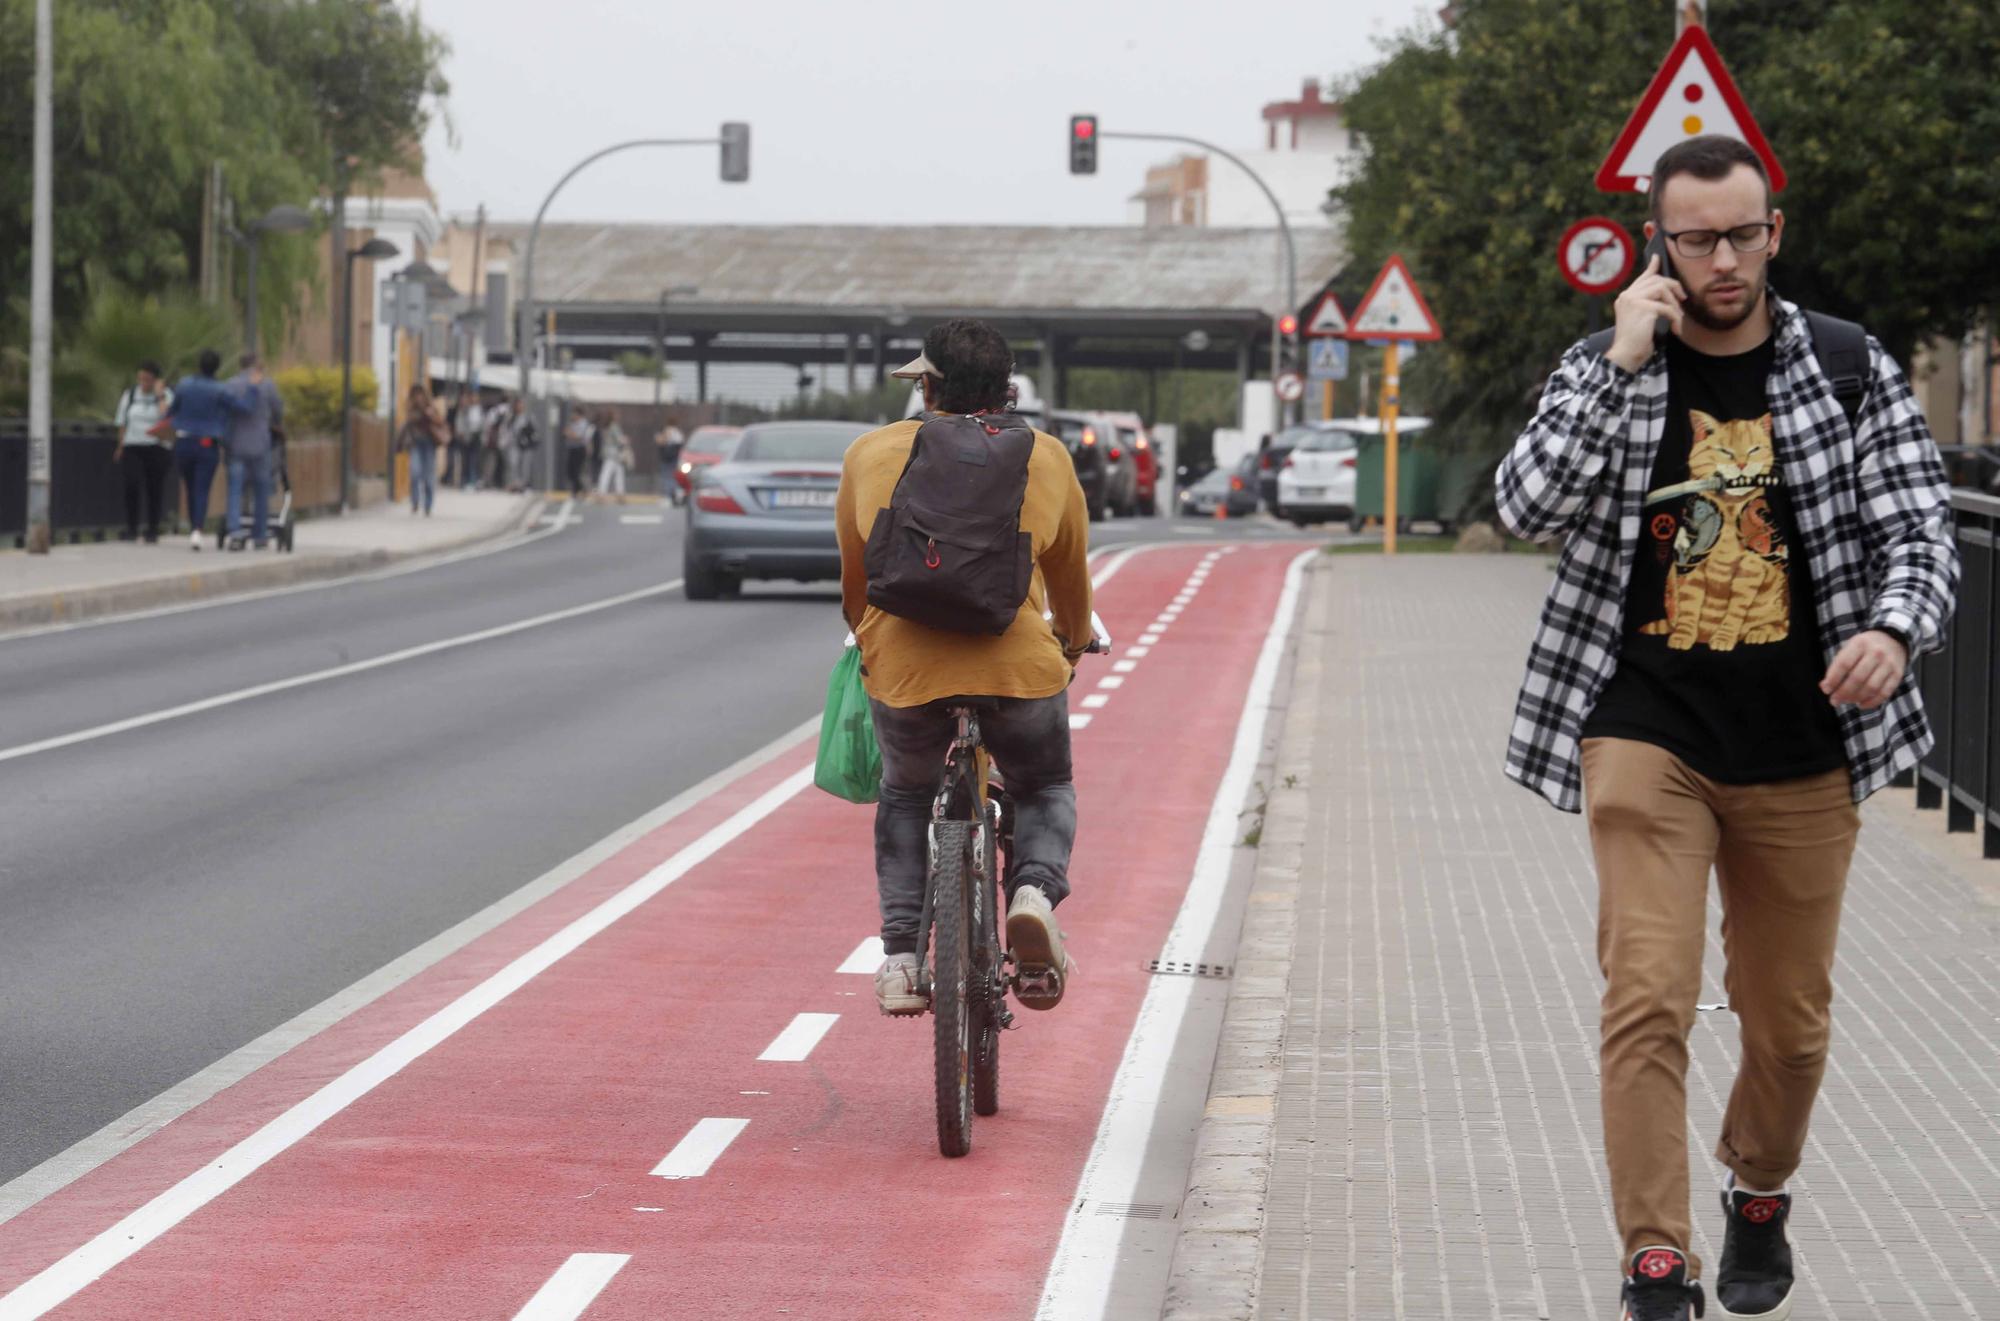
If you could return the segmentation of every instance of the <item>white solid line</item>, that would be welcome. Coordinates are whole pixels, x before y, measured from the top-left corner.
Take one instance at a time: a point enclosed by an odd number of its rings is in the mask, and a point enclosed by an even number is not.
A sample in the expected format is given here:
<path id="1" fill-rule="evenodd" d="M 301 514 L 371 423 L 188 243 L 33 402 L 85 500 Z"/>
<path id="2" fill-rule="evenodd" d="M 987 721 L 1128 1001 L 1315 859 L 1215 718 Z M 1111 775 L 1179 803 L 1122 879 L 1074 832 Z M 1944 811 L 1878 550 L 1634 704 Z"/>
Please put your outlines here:
<path id="1" fill-rule="evenodd" d="M 1097 685 L 1100 689 L 1113 690 L 1121 687 L 1125 681 L 1123 676 L 1114 675 L 1104 677 L 1099 680 Z"/>
<path id="2" fill-rule="evenodd" d="M 660 525 L 664 523 L 666 516 L 658 514 L 625 514 L 619 516 L 620 525 L 635 526 L 645 526 Z"/>
<path id="3" fill-rule="evenodd" d="M 1152 979 L 1120 1063 L 1041 1295 L 1036 1321 L 1096 1321 L 1104 1315 L 1113 1278 L 1119 1266 L 1124 1219 L 1085 1213 L 1092 1202 L 1130 1202 L 1138 1183 L 1171 1058 L 1191 998 L 1194 978 L 1166 977 Z M 1290 563 L 1275 614 L 1253 672 L 1228 766 L 1214 798 L 1187 892 L 1161 958 L 1192 961 L 1202 959 L 1226 889 L 1238 823 L 1259 757 L 1284 649 L 1292 626 L 1304 570 L 1317 550 L 1302 553 Z"/>
<path id="4" fill-rule="evenodd" d="M 864 938 L 836 971 L 840 974 L 874 974 L 885 957 L 880 935 Z"/>
<path id="5" fill-rule="evenodd" d="M 53 1309 L 269 1162 L 586 942 L 642 905 L 797 795 L 811 780 L 811 768 L 801 769 L 622 890 L 554 934 L 218 1156 L 0 1299 L 0 1321 L 25 1321 Z"/>
<path id="6" fill-rule="evenodd" d="M 1128 659 L 1116 661 L 1112 667 L 1114 673 L 1126 674 L 1137 670 L 1137 661 Z"/>
<path id="7" fill-rule="evenodd" d="M 1086 709 L 1100 709 L 1107 705 L 1110 700 L 1110 695 L 1102 693 L 1095 693 L 1082 697 L 1080 705 Z"/>
<path id="8" fill-rule="evenodd" d="M 821 1013 L 799 1013 L 792 1021 L 772 1042 L 759 1057 L 759 1061 L 784 1062 L 799 1062 L 805 1060 L 814 1048 L 838 1020 L 839 1014 Z"/>
<path id="9" fill-rule="evenodd" d="M 278 693 L 357 674 L 502 637 L 656 596 L 681 587 L 680 578 L 669 582 L 504 625 L 412 647 L 380 656 L 274 681 L 56 737 L 0 750 L 0 763 L 73 746 Z"/>
<path id="10" fill-rule="evenodd" d="M 1068 717 L 1069 725 L 1072 731 L 1079 730 L 1087 727 L 1093 718 L 1090 714 L 1071 713 Z"/>
<path id="11" fill-rule="evenodd" d="M 571 1256 L 515 1316 L 515 1321 L 572 1321 L 581 1316 L 598 1295 L 630 1259 L 629 1254 L 579 1253 Z"/>
<path id="12" fill-rule="evenodd" d="M 1142 658 L 1149 654 L 1150 646 L 1146 645 L 1135 646 L 1129 647 L 1125 653 L 1127 657 L 1136 658 Z"/>
<path id="13" fill-rule="evenodd" d="M 748 1124 L 750 1120 L 737 1118 L 703 1118 L 651 1172 L 653 1176 L 674 1180 L 702 1177 Z"/>
<path id="14" fill-rule="evenodd" d="M 730 784 L 788 752 L 817 731 L 821 717 L 815 716 L 735 763 L 715 773 L 441 933 L 109 1123 L 95 1133 L 0 1186 L 0 1225 L 67 1185 L 326 1028 L 342 1020 L 583 875 L 611 856 L 676 818 Z M 881 961 L 878 937 L 875 963 Z"/>

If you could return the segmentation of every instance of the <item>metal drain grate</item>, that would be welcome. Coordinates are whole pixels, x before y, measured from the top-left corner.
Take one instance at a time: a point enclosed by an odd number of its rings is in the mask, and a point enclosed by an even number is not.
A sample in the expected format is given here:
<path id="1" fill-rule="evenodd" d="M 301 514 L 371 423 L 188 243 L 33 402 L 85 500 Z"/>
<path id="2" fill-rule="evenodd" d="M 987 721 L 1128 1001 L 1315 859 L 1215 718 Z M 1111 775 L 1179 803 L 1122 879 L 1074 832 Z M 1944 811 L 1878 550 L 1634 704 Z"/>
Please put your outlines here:
<path id="1" fill-rule="evenodd" d="M 1232 972 L 1230 966 L 1155 959 L 1144 965 L 1144 970 L 1153 974 L 1190 976 L 1223 979 L 1231 978 Z"/>
<path id="2" fill-rule="evenodd" d="M 1100 1202 L 1096 1206 L 1095 1215 L 1132 1219 L 1157 1220 L 1166 1218 L 1166 1208 L 1160 1204 L 1133 1204 Z"/>

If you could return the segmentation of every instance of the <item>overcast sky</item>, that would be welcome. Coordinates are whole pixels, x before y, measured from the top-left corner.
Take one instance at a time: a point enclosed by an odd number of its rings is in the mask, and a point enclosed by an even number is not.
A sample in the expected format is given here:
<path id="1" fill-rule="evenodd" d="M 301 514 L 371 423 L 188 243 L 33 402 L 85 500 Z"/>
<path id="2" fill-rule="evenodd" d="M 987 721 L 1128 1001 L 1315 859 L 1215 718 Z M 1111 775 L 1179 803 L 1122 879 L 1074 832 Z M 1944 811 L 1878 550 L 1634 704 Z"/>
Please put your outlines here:
<path id="1" fill-rule="evenodd" d="M 1344 77 L 1379 60 L 1379 42 L 1416 22 L 1433 24 L 1440 0 L 1251 0 L 1185 5 L 1097 0 L 917 1 L 783 0 L 420 0 L 425 23 L 449 37 L 450 135 L 440 121 L 426 138 L 428 177 L 447 213 L 469 215 L 482 201 L 494 218 L 527 220 L 562 172 L 592 150 L 633 137 L 712 136 L 726 118 L 753 124 L 751 181 L 720 184 L 714 148 L 630 151 L 596 164 L 572 181 L 551 209 L 550 219 L 702 222 L 993 223 L 1119 224 L 1148 164 L 1172 154 L 1157 144 L 1105 142 L 1096 179 L 1067 175 L 1066 128 L 1071 113 L 1097 113 L 1106 129 L 1185 133 L 1237 149 L 1262 146 L 1261 106 L 1297 97 L 1305 77 Z"/>

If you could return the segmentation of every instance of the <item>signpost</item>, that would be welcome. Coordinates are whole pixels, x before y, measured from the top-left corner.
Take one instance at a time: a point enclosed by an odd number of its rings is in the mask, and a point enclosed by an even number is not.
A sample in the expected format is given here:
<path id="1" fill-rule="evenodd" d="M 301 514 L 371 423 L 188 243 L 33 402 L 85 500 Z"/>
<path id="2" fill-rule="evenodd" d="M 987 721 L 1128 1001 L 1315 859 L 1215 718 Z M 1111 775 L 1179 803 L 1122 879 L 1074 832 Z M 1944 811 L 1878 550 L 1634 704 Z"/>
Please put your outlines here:
<path id="1" fill-rule="evenodd" d="M 1734 137 L 1748 144 L 1762 159 L 1774 192 L 1784 189 L 1787 177 L 1703 27 L 1688 25 L 1681 32 L 1598 171 L 1595 185 L 1605 192 L 1646 192 L 1650 187 L 1652 168 L 1664 150 L 1697 135 L 1718 134 Z"/>
<path id="2" fill-rule="evenodd" d="M 1397 419 L 1400 405 L 1398 355 L 1399 343 L 1440 340 L 1442 332 L 1400 256 L 1392 254 L 1356 309 L 1348 335 L 1353 338 L 1386 340 L 1380 413 L 1384 440 L 1384 554 L 1396 553 L 1396 530 L 1399 506 Z"/>

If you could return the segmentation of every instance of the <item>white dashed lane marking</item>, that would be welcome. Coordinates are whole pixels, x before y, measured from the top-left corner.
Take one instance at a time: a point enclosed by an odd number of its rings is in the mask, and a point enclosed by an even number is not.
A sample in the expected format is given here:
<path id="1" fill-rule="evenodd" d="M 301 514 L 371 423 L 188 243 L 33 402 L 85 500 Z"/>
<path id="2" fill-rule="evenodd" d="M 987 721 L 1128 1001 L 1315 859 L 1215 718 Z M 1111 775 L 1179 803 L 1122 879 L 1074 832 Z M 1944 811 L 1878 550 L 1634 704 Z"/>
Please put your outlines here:
<path id="1" fill-rule="evenodd" d="M 703 1118 L 651 1172 L 654 1176 L 671 1180 L 679 1180 L 702 1177 L 748 1124 L 749 1120 L 738 1118 Z"/>
<path id="2" fill-rule="evenodd" d="M 854 974 L 873 975 L 885 957 L 880 936 L 871 936 L 864 939 L 837 970 L 838 974 Z"/>
<path id="3" fill-rule="evenodd" d="M 515 1316 L 515 1321 L 571 1321 L 581 1315 L 630 1259 L 629 1254 L 579 1253 L 571 1256 Z M 634 1208 L 644 1210 L 657 1208 Z"/>
<path id="4" fill-rule="evenodd" d="M 761 1061 L 782 1062 L 803 1062 L 838 1020 L 839 1015 L 827 1013 L 799 1013 L 757 1059 Z"/>

